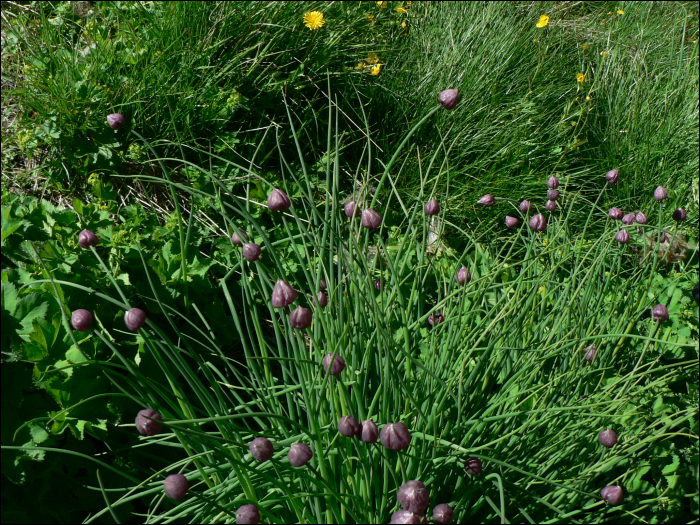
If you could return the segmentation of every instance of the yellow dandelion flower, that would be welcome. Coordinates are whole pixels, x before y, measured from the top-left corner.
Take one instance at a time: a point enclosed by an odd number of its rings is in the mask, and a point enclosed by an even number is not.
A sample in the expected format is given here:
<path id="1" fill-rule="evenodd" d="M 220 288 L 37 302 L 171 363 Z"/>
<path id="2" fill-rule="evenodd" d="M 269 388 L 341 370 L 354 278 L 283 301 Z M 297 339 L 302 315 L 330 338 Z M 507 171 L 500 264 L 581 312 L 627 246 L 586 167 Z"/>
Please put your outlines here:
<path id="1" fill-rule="evenodd" d="M 539 20 L 536 24 L 537 29 L 538 28 L 543 28 L 547 26 L 549 22 L 550 18 L 548 15 L 541 15 Z"/>
<path id="2" fill-rule="evenodd" d="M 367 59 L 366 60 L 367 63 L 370 64 L 376 64 L 380 61 L 379 60 L 378 54 L 373 52 L 369 54 Z"/>
<path id="3" fill-rule="evenodd" d="M 404 14 L 407 13 L 407 9 L 405 7 L 401 6 L 398 7 L 397 6 L 395 10 L 400 14 Z"/>
<path id="4" fill-rule="evenodd" d="M 582 46 L 582 50 L 585 51 L 587 51 L 589 49 L 589 45 L 587 44 L 583 44 Z"/>
<path id="5" fill-rule="evenodd" d="M 318 11 L 312 11 L 304 14 L 303 19 L 304 25 L 312 31 L 321 28 L 325 23 L 324 14 Z"/>
<path id="6" fill-rule="evenodd" d="M 376 3 L 377 7 L 382 8 L 386 8 L 388 2 L 386 1 L 376 1 Z"/>
<path id="7" fill-rule="evenodd" d="M 584 81 L 585 80 L 585 76 L 583 73 L 579 73 L 576 75 L 576 79 L 579 83 Z"/>
<path id="8" fill-rule="evenodd" d="M 618 15 L 622 15 L 624 14 L 624 10 L 620 9 L 618 10 L 617 11 Z"/>
<path id="9" fill-rule="evenodd" d="M 381 68 L 382 64 L 375 64 L 369 72 L 368 74 L 371 76 L 375 76 L 379 75 Z"/>

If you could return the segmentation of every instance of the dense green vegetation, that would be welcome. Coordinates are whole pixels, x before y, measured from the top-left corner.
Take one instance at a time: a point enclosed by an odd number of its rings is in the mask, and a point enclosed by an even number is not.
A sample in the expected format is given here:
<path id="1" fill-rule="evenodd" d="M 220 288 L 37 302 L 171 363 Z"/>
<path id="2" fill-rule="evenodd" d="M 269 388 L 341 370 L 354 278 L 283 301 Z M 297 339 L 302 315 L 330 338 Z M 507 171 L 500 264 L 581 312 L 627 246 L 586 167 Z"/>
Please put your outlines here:
<path id="1" fill-rule="evenodd" d="M 142 2 L 10 2 L 3 4 L 2 267 L 2 514 L 6 522 L 235 522 L 238 507 L 254 503 L 265 522 L 387 523 L 398 508 L 398 488 L 411 479 L 426 483 L 431 505 L 449 503 L 458 522 L 689 522 L 698 520 L 698 307 L 691 294 L 698 280 L 698 3 L 543 2 L 534 4 L 442 2 Z M 385 426 L 401 421 L 412 435 L 409 447 L 398 451 L 338 434 L 338 419 L 348 415 Z M 369 230 L 342 210 L 350 199 L 381 214 L 381 228 Z M 146 406 L 164 416 L 162 432 L 140 436 L 133 419 Z M 163 480 L 175 472 L 188 477 L 190 490 L 180 502 L 164 497 Z M 241 229 L 263 250 L 260 259 L 250 263 L 230 237 Z M 273 287 L 282 278 L 299 293 L 288 309 L 272 306 Z M 260 435 L 273 441 L 274 457 L 261 463 L 252 458 L 247 445 Z M 649 222 L 624 226 L 607 215 L 612 206 L 646 214 Z M 305 466 L 292 467 L 286 455 L 295 442 L 310 445 L 314 457 Z M 147 311 L 147 324 L 136 333 L 126 328 L 123 316 L 133 306 Z M 273 187 L 287 192 L 292 207 L 274 213 L 265 204 Z M 73 330 L 70 314 L 81 308 L 95 314 L 90 331 Z M 322 361 L 327 352 L 340 354 L 347 365 L 339 375 L 326 374 Z M 436 97 L 447 87 L 461 92 L 456 109 L 441 108 Z M 623 502 L 613 507 L 601 499 L 602 487 L 622 486 Z M 560 181 L 555 211 L 544 211 L 551 176 Z M 293 327 L 298 305 L 312 311 L 311 328 Z M 616 446 L 603 448 L 597 435 L 610 427 L 620 436 Z M 97 234 L 99 245 L 82 248 L 77 239 L 84 228 Z M 549 227 L 538 233 L 527 225 L 533 214 L 544 213 Z M 305 28 L 304 15 L 315 10 L 324 15 L 321 27 Z M 127 124 L 115 131 L 105 121 L 110 113 L 123 113 Z M 658 323 L 649 313 L 657 303 L 668 307 L 669 319 Z M 471 476 L 465 469 L 471 457 L 482 460 L 483 472 Z M 423 205 L 435 197 L 440 213 L 427 217 Z M 328 307 L 314 304 L 324 278 Z M 463 286 L 454 279 L 463 266 L 472 276 Z M 652 198 L 657 185 L 669 189 L 666 201 Z M 493 207 L 476 204 L 487 192 L 497 198 Z M 531 214 L 518 210 L 523 198 L 533 201 Z M 612 168 L 620 169 L 616 184 L 603 177 Z M 627 245 L 614 240 L 620 230 L 630 233 Z M 677 207 L 688 212 L 681 222 L 671 218 Z M 505 215 L 518 218 L 518 226 L 506 228 Z"/>

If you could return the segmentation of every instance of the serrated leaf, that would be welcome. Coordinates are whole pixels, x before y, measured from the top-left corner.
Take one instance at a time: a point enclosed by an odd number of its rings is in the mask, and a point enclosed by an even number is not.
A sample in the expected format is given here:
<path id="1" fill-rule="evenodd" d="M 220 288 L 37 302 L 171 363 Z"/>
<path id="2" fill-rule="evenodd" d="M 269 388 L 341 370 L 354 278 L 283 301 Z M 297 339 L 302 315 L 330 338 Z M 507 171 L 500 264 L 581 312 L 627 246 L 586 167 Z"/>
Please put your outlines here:
<path id="1" fill-rule="evenodd" d="M 16 287 L 14 283 L 6 282 L 2 282 L 1 286 L 2 288 L 2 308 L 8 311 L 13 316 L 16 311 L 18 303 L 18 293 Z"/>
<path id="2" fill-rule="evenodd" d="M 83 355 L 78 348 L 73 344 L 65 354 L 66 360 L 74 363 L 78 363 L 86 361 L 85 357 Z"/>
<path id="3" fill-rule="evenodd" d="M 45 430 L 44 426 L 39 423 L 34 422 L 29 424 L 29 429 L 32 437 L 32 441 L 34 445 L 40 444 L 48 438 L 50 434 Z"/>

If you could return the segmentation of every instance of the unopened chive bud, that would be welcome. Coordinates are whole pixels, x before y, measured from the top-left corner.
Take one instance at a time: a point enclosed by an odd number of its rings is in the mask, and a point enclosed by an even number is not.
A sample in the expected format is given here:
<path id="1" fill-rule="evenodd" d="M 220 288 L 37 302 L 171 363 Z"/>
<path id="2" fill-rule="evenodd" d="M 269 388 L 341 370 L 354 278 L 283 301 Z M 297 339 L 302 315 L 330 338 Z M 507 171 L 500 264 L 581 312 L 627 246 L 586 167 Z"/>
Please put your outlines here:
<path id="1" fill-rule="evenodd" d="M 621 487 L 617 486 L 605 486 L 601 491 L 601 497 L 611 506 L 617 506 L 621 504 L 623 499 L 623 491 Z"/>
<path id="2" fill-rule="evenodd" d="M 456 276 L 456 280 L 460 285 L 464 285 L 469 282 L 471 281 L 472 277 L 471 273 L 469 271 L 466 267 L 462 267 L 458 272 Z"/>
<path id="3" fill-rule="evenodd" d="M 624 215 L 622 219 L 622 223 L 626 225 L 630 225 L 634 224 L 635 220 L 635 214 L 633 213 L 629 213 Z"/>
<path id="4" fill-rule="evenodd" d="M 391 450 L 399 451 L 409 446 L 411 439 L 411 434 L 403 423 L 399 422 L 395 423 L 387 423 L 382 429 L 380 433 L 380 440 L 383 446 Z"/>
<path id="5" fill-rule="evenodd" d="M 598 437 L 598 441 L 605 447 L 610 448 L 614 446 L 618 441 L 618 437 L 615 431 L 611 429 L 607 429 L 602 431 L 601 431 Z"/>
<path id="6" fill-rule="evenodd" d="M 362 225 L 366 228 L 371 229 L 375 229 L 379 227 L 382 223 L 382 219 L 381 215 L 374 210 L 370 208 L 366 208 L 362 213 Z"/>
<path id="7" fill-rule="evenodd" d="M 459 94 L 458 89 L 448 89 L 439 93 L 438 99 L 443 108 L 450 110 L 455 108 L 458 102 L 459 98 Z"/>
<path id="8" fill-rule="evenodd" d="M 678 208 L 673 212 L 672 216 L 673 220 L 678 221 L 682 221 L 686 219 L 687 217 L 687 212 L 682 208 Z"/>
<path id="9" fill-rule="evenodd" d="M 622 210 L 616 207 L 614 207 L 610 209 L 609 213 L 609 217 L 616 220 L 619 220 L 623 218 L 623 214 Z"/>
<path id="10" fill-rule="evenodd" d="M 483 469 L 482 461 L 478 458 L 472 458 L 474 457 L 468 459 L 465 463 L 465 469 L 468 474 L 473 475 L 477 475 L 481 473 Z"/>
<path id="11" fill-rule="evenodd" d="M 351 416 L 344 416 L 339 419 L 338 425 L 338 430 L 340 434 L 346 437 L 354 437 L 360 434 L 362 429 L 361 425 L 357 419 Z"/>
<path id="12" fill-rule="evenodd" d="M 93 322 L 94 318 L 93 314 L 89 311 L 85 309 L 78 309 L 73 311 L 71 317 L 71 322 L 74 329 L 83 332 L 89 330 Z"/>
<path id="13" fill-rule="evenodd" d="M 651 315 L 653 320 L 657 322 L 666 322 L 669 318 L 669 310 L 664 304 L 658 304 L 652 308 Z"/>
<path id="14" fill-rule="evenodd" d="M 639 224 L 645 224 L 649 221 L 647 217 L 644 213 L 640 211 L 635 216 L 635 221 Z"/>
<path id="15" fill-rule="evenodd" d="M 548 180 L 547 184 L 550 189 L 556 189 L 560 186 L 560 182 L 556 176 L 551 176 Z"/>
<path id="16" fill-rule="evenodd" d="M 606 179 L 609 184 L 613 185 L 617 183 L 619 175 L 619 171 L 618 169 L 615 169 L 608 171 L 605 176 Z"/>
<path id="17" fill-rule="evenodd" d="M 107 122 L 110 127 L 115 130 L 119 129 L 123 126 L 125 122 L 125 118 L 122 114 L 118 113 L 114 113 L 107 116 Z"/>
<path id="18" fill-rule="evenodd" d="M 257 261 L 261 254 L 261 248 L 258 244 L 252 243 L 248 243 L 243 246 L 243 254 L 247 261 L 251 263 Z"/>
<path id="19" fill-rule="evenodd" d="M 246 241 L 250 239 L 246 232 L 242 230 L 238 230 L 233 233 L 231 239 L 233 243 L 234 244 L 238 245 L 242 245 L 244 240 Z"/>
<path id="20" fill-rule="evenodd" d="M 132 308 L 127 311 L 124 317 L 124 320 L 127 327 L 130 330 L 135 332 L 139 330 L 145 323 L 147 315 L 144 311 L 138 308 Z"/>
<path id="21" fill-rule="evenodd" d="M 626 230 L 620 230 L 617 234 L 615 238 L 619 243 L 625 244 L 629 243 L 630 239 L 630 235 L 629 234 Z"/>
<path id="22" fill-rule="evenodd" d="M 556 210 L 556 202 L 553 200 L 548 200 L 546 204 L 545 205 L 545 209 L 548 211 L 552 212 Z"/>
<path id="23" fill-rule="evenodd" d="M 283 308 L 289 305 L 297 299 L 298 295 L 296 291 L 287 283 L 280 278 L 273 289 L 271 301 L 273 308 Z"/>
<path id="24" fill-rule="evenodd" d="M 437 215 L 440 211 L 440 207 L 439 203 L 436 199 L 432 199 L 432 200 L 425 204 L 424 211 L 426 215 L 430 216 Z"/>
<path id="25" fill-rule="evenodd" d="M 668 191 L 662 186 L 658 186 L 655 190 L 653 194 L 654 199 L 658 201 L 660 201 L 665 200 L 668 196 Z"/>
<path id="26" fill-rule="evenodd" d="M 404 509 L 417 514 L 424 514 L 429 504 L 429 493 L 424 483 L 417 480 L 410 480 L 399 488 L 397 496 L 398 501 Z"/>
<path id="27" fill-rule="evenodd" d="M 291 465 L 295 467 L 300 467 L 306 464 L 313 457 L 313 453 L 310 447 L 303 443 L 297 443 L 291 445 L 290 449 L 287 455 Z"/>
<path id="28" fill-rule="evenodd" d="M 312 311 L 299 305 L 296 309 L 291 312 L 290 317 L 290 322 L 293 328 L 302 329 L 306 329 L 311 325 L 312 321 Z"/>
<path id="29" fill-rule="evenodd" d="M 319 293 L 318 291 L 317 297 L 313 300 L 314 304 L 315 305 L 324 308 L 328 305 L 328 301 L 327 296 L 323 293 L 325 292 L 320 291 Z"/>
<path id="30" fill-rule="evenodd" d="M 526 213 L 532 210 L 533 207 L 531 202 L 528 200 L 523 200 L 520 204 L 519 208 L 522 213 Z"/>
<path id="31" fill-rule="evenodd" d="M 354 218 L 358 216 L 359 216 L 360 212 L 359 208 L 356 205 L 355 201 L 349 201 L 344 207 L 344 213 L 345 213 L 347 217 Z"/>
<path id="32" fill-rule="evenodd" d="M 506 226 L 510 229 L 511 228 L 517 227 L 520 221 L 516 218 L 511 216 L 506 216 L 505 221 Z"/>
<path id="33" fill-rule="evenodd" d="M 80 232 L 78 242 L 81 247 L 86 249 L 91 246 L 95 246 L 99 244 L 99 239 L 92 231 L 85 229 Z"/>
<path id="34" fill-rule="evenodd" d="M 374 285 L 376 289 L 376 290 L 381 291 L 383 288 L 383 280 L 380 278 L 376 278 L 374 281 Z"/>
<path id="35" fill-rule="evenodd" d="M 547 228 L 547 222 L 545 217 L 541 214 L 537 214 L 530 219 L 529 224 L 530 228 L 536 231 L 545 231 Z"/>
<path id="36" fill-rule="evenodd" d="M 395 512 L 392 515 L 389 523 L 393 525 L 394 524 L 418 524 L 427 523 L 425 516 L 410 512 L 410 511 L 402 509 Z"/>
<path id="37" fill-rule="evenodd" d="M 438 312 L 434 313 L 436 314 L 430 314 L 428 318 L 428 321 L 431 326 L 434 326 L 443 322 L 444 322 L 445 319 L 442 313 Z"/>
<path id="38" fill-rule="evenodd" d="M 268 197 L 267 205 L 270 210 L 275 211 L 280 211 L 285 210 L 291 207 L 291 202 L 287 195 L 282 191 L 276 188 L 271 191 Z"/>
<path id="39" fill-rule="evenodd" d="M 477 201 L 478 204 L 481 204 L 485 206 L 491 206 L 495 204 L 495 199 L 493 195 L 491 194 L 487 194 Z"/>
<path id="40" fill-rule="evenodd" d="M 597 346 L 593 344 L 588 346 L 584 349 L 585 354 L 584 357 L 587 361 L 591 362 L 593 361 L 595 357 L 597 352 Z"/>
<path id="41" fill-rule="evenodd" d="M 261 517 L 258 507 L 252 504 L 245 504 L 240 507 L 236 512 L 236 524 L 256 525 L 260 523 Z"/>
<path id="42" fill-rule="evenodd" d="M 454 516 L 454 511 L 450 505 L 444 503 L 438 505 L 434 507 L 433 512 L 433 521 L 438 524 L 451 524 L 453 520 Z"/>
<path id="43" fill-rule="evenodd" d="M 264 437 L 257 437 L 249 444 L 249 449 L 253 457 L 258 461 L 263 462 L 268 460 L 273 457 L 274 451 L 274 447 L 271 441 Z"/>
<path id="44" fill-rule="evenodd" d="M 326 278 L 321 278 L 319 284 L 319 288 L 321 291 L 325 291 L 327 288 L 327 283 L 325 279 Z"/>
<path id="45" fill-rule="evenodd" d="M 360 437 L 361 441 L 368 443 L 375 443 L 379 436 L 379 432 L 377 426 L 372 419 L 368 419 L 362 422 L 362 427 Z"/>
<path id="46" fill-rule="evenodd" d="M 177 473 L 168 476 L 164 482 L 164 491 L 167 497 L 178 501 L 183 499 L 189 490 L 189 483 L 187 479 L 183 474 Z"/>
<path id="47" fill-rule="evenodd" d="M 148 408 L 140 411 L 138 413 L 135 420 L 135 425 L 137 430 L 141 435 L 148 436 L 152 436 L 161 432 L 163 425 L 161 422 L 163 419 L 162 415 L 158 413 L 153 409 Z"/>
<path id="48" fill-rule="evenodd" d="M 554 201 L 558 199 L 560 196 L 560 192 L 555 189 L 551 189 L 547 191 L 547 196 L 548 200 Z"/>
<path id="49" fill-rule="evenodd" d="M 337 354 L 327 353 L 324 357 L 322 361 L 323 366 L 325 372 L 330 373 L 330 375 L 338 375 L 343 371 L 346 366 L 346 362 L 341 356 Z"/>

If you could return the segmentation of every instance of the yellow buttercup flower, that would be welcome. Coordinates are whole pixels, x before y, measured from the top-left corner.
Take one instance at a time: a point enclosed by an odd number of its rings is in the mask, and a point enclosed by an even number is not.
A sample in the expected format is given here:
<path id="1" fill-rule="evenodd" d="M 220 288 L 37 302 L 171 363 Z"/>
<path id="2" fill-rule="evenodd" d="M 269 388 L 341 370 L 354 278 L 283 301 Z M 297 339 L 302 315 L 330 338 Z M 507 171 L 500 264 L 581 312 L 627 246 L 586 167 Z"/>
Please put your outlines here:
<path id="1" fill-rule="evenodd" d="M 372 14 L 367 13 L 366 16 L 368 20 L 372 20 L 376 17 Z"/>
<path id="2" fill-rule="evenodd" d="M 624 10 L 620 9 L 617 11 L 618 15 L 622 15 L 624 14 Z"/>
<path id="3" fill-rule="evenodd" d="M 607 57 L 609 53 L 608 51 L 601 51 L 600 55 L 603 57 Z"/>
<path id="4" fill-rule="evenodd" d="M 386 8 L 388 2 L 386 1 L 376 1 L 376 5 L 380 8 Z"/>
<path id="5" fill-rule="evenodd" d="M 549 22 L 550 18 L 548 15 L 541 15 L 539 20 L 536 24 L 536 27 L 541 28 L 543 28 L 547 26 Z"/>
<path id="6" fill-rule="evenodd" d="M 589 101 L 591 100 L 591 97 L 590 96 L 586 96 L 586 100 Z"/>
<path id="7" fill-rule="evenodd" d="M 371 76 L 375 76 L 379 75 L 381 68 L 382 64 L 375 64 L 369 72 L 368 74 Z"/>
<path id="8" fill-rule="evenodd" d="M 405 7 L 401 6 L 398 7 L 397 6 L 395 10 L 400 14 L 404 14 L 407 13 L 407 9 Z"/>
<path id="9" fill-rule="evenodd" d="M 405 21 L 403 21 L 401 25 L 401 27 L 405 29 L 407 26 L 407 22 Z"/>
<path id="10" fill-rule="evenodd" d="M 582 73 L 580 73 L 576 75 L 576 80 L 579 82 L 583 82 L 585 79 L 585 75 Z"/>
<path id="11" fill-rule="evenodd" d="M 366 60 L 367 63 L 370 64 L 376 64 L 379 62 L 379 58 L 377 54 L 377 53 L 373 53 L 375 52 L 369 54 L 367 59 Z"/>
<path id="12" fill-rule="evenodd" d="M 304 25 L 312 31 L 321 28 L 325 23 L 324 14 L 318 11 L 314 11 L 305 13 L 303 19 Z"/>

